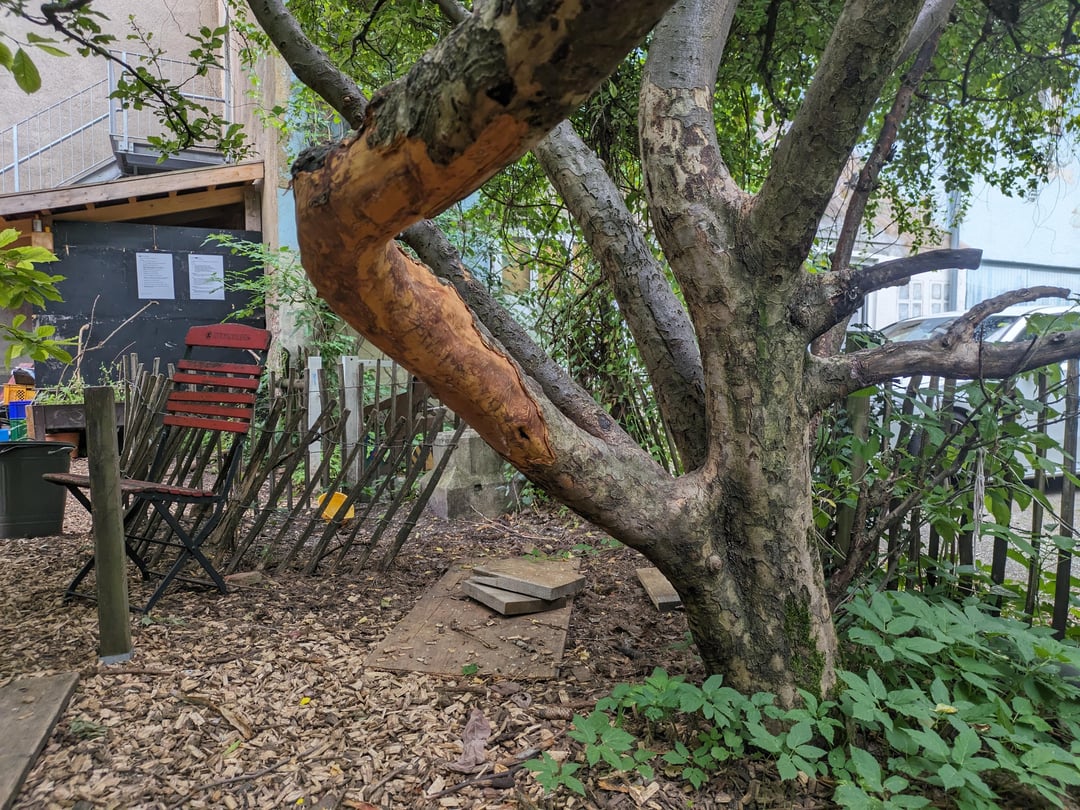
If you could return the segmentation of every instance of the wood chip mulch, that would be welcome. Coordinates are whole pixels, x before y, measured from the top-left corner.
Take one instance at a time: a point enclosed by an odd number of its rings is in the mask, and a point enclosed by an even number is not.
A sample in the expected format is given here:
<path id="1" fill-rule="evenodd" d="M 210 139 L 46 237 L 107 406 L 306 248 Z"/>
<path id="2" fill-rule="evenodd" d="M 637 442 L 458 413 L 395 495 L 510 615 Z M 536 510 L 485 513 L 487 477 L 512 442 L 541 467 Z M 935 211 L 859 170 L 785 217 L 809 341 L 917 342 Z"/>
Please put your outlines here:
<path id="1" fill-rule="evenodd" d="M 70 507 L 65 536 L 0 541 L 0 686 L 16 676 L 76 671 L 81 675 L 75 694 L 16 800 L 15 808 L 442 808 L 647 808 L 804 806 L 755 799 L 755 778 L 716 779 L 702 793 L 688 794 L 681 782 L 659 778 L 650 784 L 588 774 L 586 798 L 562 790 L 548 797 L 521 763 L 544 750 L 557 757 L 577 756 L 565 733 L 574 712 L 586 712 L 619 681 L 639 680 L 657 666 L 700 678 L 682 614 L 656 612 L 633 574 L 643 559 L 558 510 L 532 510 L 497 520 L 445 521 L 425 516 L 390 571 L 307 577 L 286 572 L 255 578 L 225 596 L 196 591 L 171 590 L 150 617 L 133 618 L 134 658 L 121 665 L 98 664 L 96 611 L 92 603 L 61 603 L 62 590 L 92 544 L 85 516 Z M 474 556 L 510 557 L 530 553 L 578 555 L 588 587 L 574 599 L 567 647 L 557 680 L 515 682 L 382 671 L 363 667 L 365 656 L 455 560 Z M 133 601 L 143 584 L 133 582 Z"/>

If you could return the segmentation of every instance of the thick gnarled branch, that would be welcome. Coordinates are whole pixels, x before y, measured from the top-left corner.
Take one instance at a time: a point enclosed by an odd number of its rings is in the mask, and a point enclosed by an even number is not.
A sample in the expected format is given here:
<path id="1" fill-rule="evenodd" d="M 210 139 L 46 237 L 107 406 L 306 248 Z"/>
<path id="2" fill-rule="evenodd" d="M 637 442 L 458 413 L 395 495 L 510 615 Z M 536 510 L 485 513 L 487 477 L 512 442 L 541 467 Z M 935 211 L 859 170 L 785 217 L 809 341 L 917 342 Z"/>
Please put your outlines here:
<path id="1" fill-rule="evenodd" d="M 445 403 L 465 418 L 504 458 L 572 504 L 584 501 L 569 470 L 596 462 L 597 441 L 567 422 L 505 352 L 487 337 L 454 287 L 439 282 L 425 267 L 402 253 L 393 240 L 400 231 L 467 196 L 495 172 L 533 146 L 608 75 L 654 23 L 667 3 L 655 0 L 625 6 L 616 0 L 602 0 L 585 8 L 573 0 L 521 0 L 515 3 L 483 5 L 403 77 L 373 97 L 358 133 L 340 143 L 304 154 L 292 168 L 303 265 L 320 293 L 358 331 L 427 382 Z M 661 487 L 663 471 L 639 448 L 603 445 Z M 613 498 L 626 498 L 622 482 L 612 482 Z"/>
<path id="2" fill-rule="evenodd" d="M 802 288 L 793 298 L 791 308 L 793 322 L 806 329 L 807 340 L 812 340 L 845 320 L 862 306 L 866 296 L 872 292 L 905 283 L 913 276 L 938 270 L 955 268 L 976 269 L 980 266 L 982 251 L 977 249 L 941 249 L 922 253 L 856 269 L 805 276 Z"/>
<path id="3" fill-rule="evenodd" d="M 460 256 L 445 236 L 431 220 L 424 220 L 408 228 L 400 237 L 436 275 L 452 284 L 480 322 L 532 379 L 538 383 L 552 403 L 581 428 L 606 442 L 632 445 L 633 441 L 610 415 L 556 363 L 541 349 L 509 313 L 465 267 Z"/>
<path id="4" fill-rule="evenodd" d="M 920 0 L 902 0 L 889 3 L 848 2 L 843 10 L 795 118 L 778 147 L 754 207 L 751 232 L 760 237 L 764 256 L 769 257 L 768 264 L 793 269 L 808 255 L 822 215 L 884 85 L 894 69 L 898 55 L 923 4 Z"/>
<path id="5" fill-rule="evenodd" d="M 887 343 L 882 346 L 825 358 L 811 358 L 805 373 L 808 398 L 815 410 L 820 410 L 859 389 L 895 378 L 917 374 L 932 375 L 956 379 L 1003 378 L 1080 355 L 1080 330 L 1056 332 L 1013 343 L 988 343 L 978 339 L 976 331 L 979 324 L 991 315 L 1015 304 L 1051 297 L 1067 298 L 1071 293 L 1067 288 L 1035 287 L 1011 291 L 978 304 L 962 316 L 941 335 L 926 340 Z"/>
<path id="6" fill-rule="evenodd" d="M 714 296 L 709 292 L 717 282 L 717 258 L 729 251 L 736 225 L 749 200 L 732 179 L 720 153 L 712 111 L 717 72 L 737 4 L 731 0 L 680 0 L 656 27 L 646 63 L 640 95 L 639 133 L 647 199 L 656 234 L 693 314 L 699 302 Z"/>

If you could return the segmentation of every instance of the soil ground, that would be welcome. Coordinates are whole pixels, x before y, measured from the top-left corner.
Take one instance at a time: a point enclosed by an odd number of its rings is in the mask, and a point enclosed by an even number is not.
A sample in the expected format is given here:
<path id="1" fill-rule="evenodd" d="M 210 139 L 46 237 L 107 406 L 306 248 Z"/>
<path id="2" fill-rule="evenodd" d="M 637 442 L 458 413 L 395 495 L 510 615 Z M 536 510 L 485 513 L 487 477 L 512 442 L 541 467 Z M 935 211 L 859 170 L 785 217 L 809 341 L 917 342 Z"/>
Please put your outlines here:
<path id="1" fill-rule="evenodd" d="M 805 785 L 792 797 L 766 770 L 739 766 L 692 795 L 680 781 L 659 778 L 650 784 L 585 775 L 586 797 L 563 790 L 549 798 L 521 764 L 533 751 L 572 757 L 566 732 L 574 712 L 585 712 L 619 681 L 639 681 L 657 666 L 696 680 L 701 674 L 681 612 L 658 613 L 633 575 L 644 559 L 559 510 L 531 510 L 494 521 L 421 520 L 390 571 L 308 577 L 290 573 L 271 574 L 222 596 L 212 592 L 171 590 L 150 616 L 133 618 L 134 657 L 124 664 L 105 666 L 97 662 L 97 611 L 89 602 L 62 603 L 63 588 L 92 545 L 87 516 L 70 500 L 63 536 L 0 541 L 0 685 L 18 676 L 74 671 L 81 675 L 75 694 L 20 793 L 15 808 L 271 808 L 546 808 L 821 807 L 830 790 Z M 565 654 L 556 679 L 521 683 L 365 669 L 363 659 L 456 559 L 527 554 L 577 555 L 588 587 L 574 599 Z M 465 725 L 476 709 L 491 725 L 482 780 L 460 771 Z M 131 600 L 136 604 L 145 587 L 134 577 Z"/>

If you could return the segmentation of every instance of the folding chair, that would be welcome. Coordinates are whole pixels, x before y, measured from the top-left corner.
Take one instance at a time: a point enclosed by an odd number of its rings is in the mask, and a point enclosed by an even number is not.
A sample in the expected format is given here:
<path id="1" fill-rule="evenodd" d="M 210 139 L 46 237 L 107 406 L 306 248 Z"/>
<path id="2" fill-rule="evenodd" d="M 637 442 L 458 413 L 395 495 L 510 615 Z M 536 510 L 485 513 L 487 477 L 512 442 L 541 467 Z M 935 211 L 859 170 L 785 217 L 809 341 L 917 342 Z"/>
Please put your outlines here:
<path id="1" fill-rule="evenodd" d="M 156 575 L 163 578 L 142 610 L 148 613 L 175 579 L 215 587 L 223 594 L 227 592 L 226 583 L 200 548 L 222 520 L 241 457 L 243 444 L 253 419 L 255 399 L 270 338 L 268 331 L 237 324 L 192 327 L 187 333 L 185 353 L 171 379 L 172 388 L 166 401 L 152 461 L 140 477 L 121 478 L 120 490 L 125 502 L 124 524 L 126 554 L 139 569 L 144 580 Z M 88 476 L 55 473 L 42 476 L 45 480 L 66 487 L 89 511 L 93 511 Z M 77 589 L 95 565 L 92 555 L 67 587 L 65 598 L 94 596 Z M 193 558 L 211 579 L 197 580 L 181 576 L 182 569 Z M 166 548 L 178 549 L 176 557 L 166 572 L 151 571 L 151 566 L 167 556 Z"/>

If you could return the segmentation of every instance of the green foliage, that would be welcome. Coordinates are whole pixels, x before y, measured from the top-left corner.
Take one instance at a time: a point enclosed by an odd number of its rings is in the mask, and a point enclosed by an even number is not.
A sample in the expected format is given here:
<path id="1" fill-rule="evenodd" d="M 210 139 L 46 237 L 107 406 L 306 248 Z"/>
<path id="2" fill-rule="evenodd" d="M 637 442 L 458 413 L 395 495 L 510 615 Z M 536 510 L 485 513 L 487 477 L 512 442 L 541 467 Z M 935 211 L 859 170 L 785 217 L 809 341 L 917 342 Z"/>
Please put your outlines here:
<path id="1" fill-rule="evenodd" d="M 14 229 L 4 229 L 0 234 L 0 309 L 17 310 L 26 305 L 43 309 L 47 301 L 62 300 L 56 284 L 63 280 L 63 276 L 48 274 L 37 268 L 38 264 L 56 261 L 56 256 L 44 248 L 32 246 L 10 247 L 21 235 Z M 23 328 L 27 317 L 20 313 L 13 316 L 11 325 L 0 323 L 0 335 L 8 344 L 4 358 L 4 367 L 10 366 L 15 358 L 24 355 L 36 360 L 44 360 L 51 357 L 69 363 L 72 355 L 64 348 L 73 342 L 55 338 L 55 327 L 51 325 L 39 325 L 32 329 Z"/>
<path id="2" fill-rule="evenodd" d="M 1063 449 L 1058 441 L 1063 411 L 1064 382 L 1061 365 L 1053 365 L 1009 380 L 969 380 L 955 385 L 916 377 L 902 390 L 892 386 L 865 390 L 823 415 L 814 452 L 815 521 L 823 542 L 827 575 L 839 570 L 854 547 L 874 548 L 887 538 L 886 580 L 958 596 L 977 586 L 992 590 L 1002 610 L 1033 611 L 1033 621 L 1047 617 L 1056 573 L 1049 565 L 1054 537 L 1044 523 L 1025 530 L 1014 526 L 1012 508 L 1027 509 L 1037 502 L 1049 520 L 1059 517 L 1057 505 L 1035 486 L 1034 472 L 1049 478 L 1062 476 Z M 1008 546 L 1010 559 L 1033 570 L 1045 593 L 1028 603 L 1026 588 L 1016 583 L 991 583 L 985 565 L 959 566 L 961 545 L 973 543 L 977 536 L 1002 539 Z M 1055 332 L 1071 327 L 1072 316 L 1055 316 L 1050 323 Z M 927 526 L 938 544 L 932 555 L 923 532 Z M 880 568 L 869 567 L 861 579 L 883 576 Z M 1040 418 L 1057 427 L 1057 433 L 1038 428 Z M 1037 394 L 1041 376 L 1046 389 L 1045 403 Z M 859 429 L 859 409 L 865 409 L 865 427 Z"/>
<path id="3" fill-rule="evenodd" d="M 57 385 L 38 389 L 34 399 L 35 404 L 76 404 L 84 402 L 86 384 L 82 375 L 76 371 L 65 379 L 65 374 L 61 372 L 61 380 Z M 124 397 L 125 385 L 118 368 L 111 369 L 102 365 L 97 385 L 112 387 L 117 401 L 122 402 Z M 74 367 L 69 365 L 64 371 Z"/>
<path id="4" fill-rule="evenodd" d="M 525 766 L 534 776 L 547 793 L 554 793 L 559 787 L 564 786 L 584 797 L 585 793 L 584 783 L 572 775 L 582 767 L 576 763 L 556 761 L 549 753 L 544 752 L 540 758 L 527 761 Z"/>
<path id="5" fill-rule="evenodd" d="M 239 319 L 250 317 L 273 307 L 286 308 L 294 314 L 305 345 L 312 353 L 322 357 L 324 368 L 332 372 L 341 355 L 355 352 L 358 339 L 349 329 L 341 317 L 332 311 L 323 299 L 319 297 L 304 271 L 298 253 L 287 246 L 275 250 L 264 244 L 240 239 L 228 234 L 213 234 L 208 237 L 209 242 L 228 248 L 232 254 L 245 258 L 252 264 L 235 277 L 226 279 L 228 290 L 246 293 L 249 297 L 248 305 L 237 310 L 230 316 Z"/>
<path id="6" fill-rule="evenodd" d="M 930 805 L 961 808 L 996 808 L 1016 792 L 1028 791 L 1055 806 L 1062 806 L 1066 791 L 1080 783 L 1080 649 L 1054 640 L 1048 631 L 991 615 L 974 600 L 962 604 L 903 591 L 857 595 L 848 605 L 841 625 L 851 646 L 835 700 L 822 700 L 800 691 L 801 705 L 783 709 L 770 693 L 746 696 L 723 685 L 721 676 L 712 676 L 699 686 L 659 669 L 639 684 L 620 684 L 587 716 L 575 716 L 569 736 L 579 744 L 584 765 L 650 778 L 649 763 L 699 789 L 730 762 L 750 757 L 772 761 L 779 780 L 796 780 L 802 774 L 835 783 L 834 801 L 846 808 L 916 808 Z M 547 757 L 527 764 L 547 790 L 554 790 L 578 769 L 579 762 L 556 763 Z"/>

